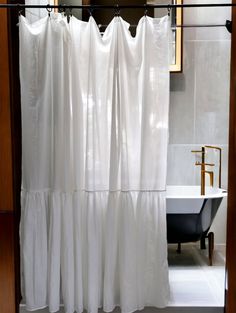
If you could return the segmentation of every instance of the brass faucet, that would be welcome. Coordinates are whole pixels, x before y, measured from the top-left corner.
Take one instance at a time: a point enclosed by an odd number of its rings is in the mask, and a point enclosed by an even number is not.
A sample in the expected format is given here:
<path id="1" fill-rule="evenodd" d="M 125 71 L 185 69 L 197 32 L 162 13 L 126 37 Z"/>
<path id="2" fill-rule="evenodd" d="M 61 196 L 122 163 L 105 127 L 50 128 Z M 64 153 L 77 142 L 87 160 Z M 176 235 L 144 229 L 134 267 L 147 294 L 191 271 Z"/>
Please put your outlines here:
<path id="1" fill-rule="evenodd" d="M 205 174 L 209 174 L 210 176 L 210 185 L 213 186 L 214 176 L 214 175 L 213 171 L 209 171 L 205 169 L 205 166 L 214 166 L 214 164 L 210 163 L 205 163 L 205 155 L 206 151 L 204 145 L 201 150 L 193 150 L 190 152 L 195 153 L 201 153 L 201 162 L 196 162 L 195 165 L 200 166 L 201 166 L 201 195 L 205 195 Z"/>

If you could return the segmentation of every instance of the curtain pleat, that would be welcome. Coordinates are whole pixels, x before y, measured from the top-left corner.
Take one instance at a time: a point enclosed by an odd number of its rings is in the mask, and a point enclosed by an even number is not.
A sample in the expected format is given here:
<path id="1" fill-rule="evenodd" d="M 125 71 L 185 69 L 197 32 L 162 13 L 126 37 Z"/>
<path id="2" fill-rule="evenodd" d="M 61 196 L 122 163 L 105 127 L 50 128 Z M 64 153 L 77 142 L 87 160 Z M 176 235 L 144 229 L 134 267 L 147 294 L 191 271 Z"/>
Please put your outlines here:
<path id="1" fill-rule="evenodd" d="M 34 310 L 48 306 L 50 312 L 57 312 L 63 303 L 66 313 L 81 312 L 85 309 L 90 313 L 96 313 L 100 307 L 109 312 L 119 305 L 123 313 L 129 313 L 147 306 L 163 307 L 167 306 L 169 295 L 166 231 L 166 205 L 165 198 L 168 131 L 169 86 L 168 42 L 169 26 L 168 17 L 157 19 L 144 17 L 139 21 L 136 37 L 131 36 L 128 29 L 129 25 L 120 17 L 113 18 L 102 37 L 93 17 L 86 23 L 71 17 L 69 24 L 62 14 L 52 14 L 34 23 L 30 23 L 24 17 L 20 16 L 20 66 L 22 117 L 22 209 L 20 230 L 22 277 L 22 292 L 28 310 Z"/>

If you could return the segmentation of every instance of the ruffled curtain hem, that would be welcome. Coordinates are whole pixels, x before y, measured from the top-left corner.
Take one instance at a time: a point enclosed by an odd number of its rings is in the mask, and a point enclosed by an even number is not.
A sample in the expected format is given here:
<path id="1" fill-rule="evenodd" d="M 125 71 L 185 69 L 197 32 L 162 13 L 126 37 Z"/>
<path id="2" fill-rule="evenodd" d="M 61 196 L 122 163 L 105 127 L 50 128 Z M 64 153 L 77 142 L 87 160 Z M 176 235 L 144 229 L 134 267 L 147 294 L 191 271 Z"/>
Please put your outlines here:
<path id="1" fill-rule="evenodd" d="M 80 313 L 85 308 L 91 313 L 96 313 L 99 307 L 103 307 L 104 311 L 109 312 L 116 307 L 115 303 L 119 305 L 123 313 L 129 313 L 147 306 L 162 307 L 167 306 L 169 294 L 166 231 L 165 193 L 161 192 L 83 192 L 76 192 L 72 193 L 43 191 L 38 192 L 22 191 L 22 211 L 20 233 L 21 241 L 22 293 L 25 297 L 27 309 L 31 311 L 48 306 L 51 313 L 57 311 L 60 303 L 64 304 L 67 313 L 73 313 L 76 302 L 80 305 L 76 311 Z"/>

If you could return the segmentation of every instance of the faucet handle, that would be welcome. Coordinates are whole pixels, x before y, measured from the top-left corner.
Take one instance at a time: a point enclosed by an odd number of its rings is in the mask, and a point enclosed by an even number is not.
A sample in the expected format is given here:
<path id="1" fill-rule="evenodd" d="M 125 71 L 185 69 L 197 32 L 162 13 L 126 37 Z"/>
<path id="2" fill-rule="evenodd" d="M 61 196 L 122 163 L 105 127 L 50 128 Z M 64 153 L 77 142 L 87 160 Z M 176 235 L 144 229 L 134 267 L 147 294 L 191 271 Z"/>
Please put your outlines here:
<path id="1" fill-rule="evenodd" d="M 215 164 L 211 163 L 204 163 L 196 162 L 195 165 L 200 166 L 204 165 L 207 166 L 215 166 Z"/>
<path id="2" fill-rule="evenodd" d="M 203 150 L 191 150 L 192 153 L 200 153 L 205 154 L 205 151 Z"/>

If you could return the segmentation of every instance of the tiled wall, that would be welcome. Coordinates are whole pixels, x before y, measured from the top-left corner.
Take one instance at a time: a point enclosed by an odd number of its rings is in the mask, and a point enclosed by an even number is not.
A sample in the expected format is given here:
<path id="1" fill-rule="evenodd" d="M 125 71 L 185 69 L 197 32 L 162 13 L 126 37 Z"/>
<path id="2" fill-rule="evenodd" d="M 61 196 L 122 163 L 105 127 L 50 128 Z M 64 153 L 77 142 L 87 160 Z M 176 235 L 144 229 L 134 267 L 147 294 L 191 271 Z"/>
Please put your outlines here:
<path id="1" fill-rule="evenodd" d="M 230 59 L 231 38 L 226 28 L 184 28 L 183 55 L 183 73 L 179 74 L 171 74 L 170 118 L 169 123 L 170 131 L 168 161 L 168 172 L 167 183 L 171 185 L 191 185 L 200 184 L 200 167 L 195 167 L 196 156 L 190 152 L 193 149 L 198 149 L 203 145 L 215 145 L 220 146 L 223 150 L 222 187 L 227 189 L 228 132 L 229 103 Z M 231 12 L 230 8 L 219 8 L 212 8 L 184 9 L 184 24 L 225 24 L 226 19 L 231 19 Z M 225 243 L 226 217 L 226 200 L 224 200 L 218 212 L 211 230 L 215 232 L 215 239 L 216 243 Z M 207 158 L 217 164 L 217 154 L 209 153 Z M 198 3 L 210 2 L 207 0 L 186 1 L 185 3 Z M 215 172 L 215 185 L 217 185 L 218 175 L 218 168 L 216 165 Z M 223 2 L 220 0 L 215 0 L 214 3 Z"/>

